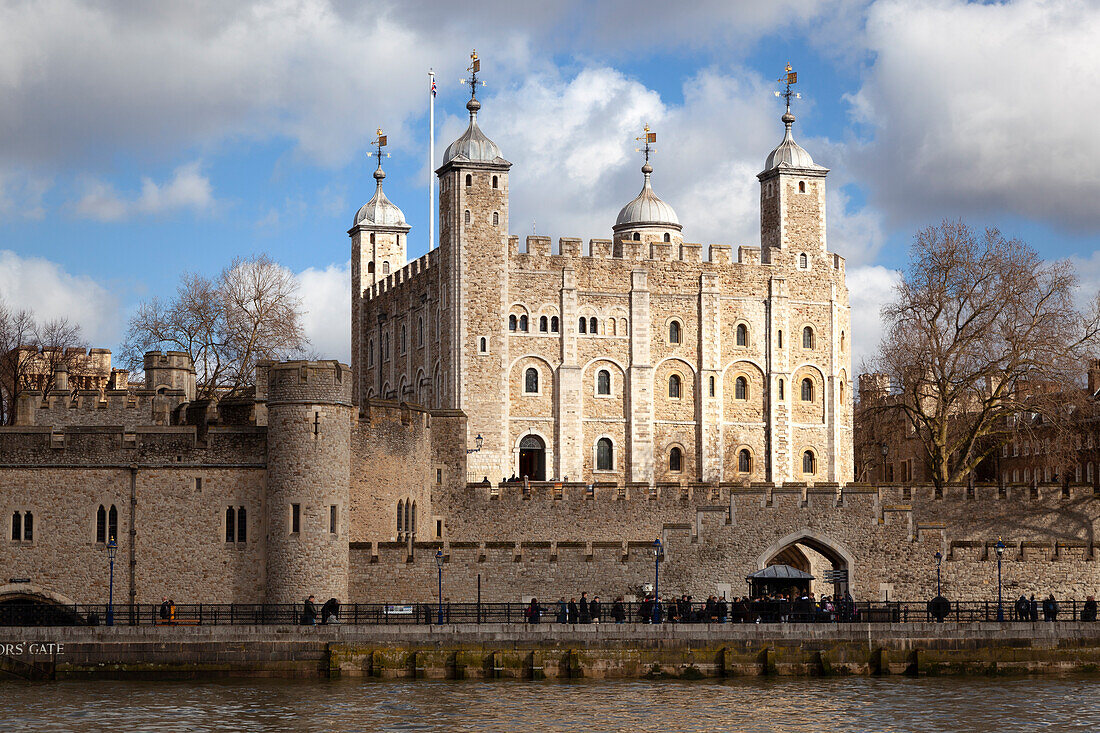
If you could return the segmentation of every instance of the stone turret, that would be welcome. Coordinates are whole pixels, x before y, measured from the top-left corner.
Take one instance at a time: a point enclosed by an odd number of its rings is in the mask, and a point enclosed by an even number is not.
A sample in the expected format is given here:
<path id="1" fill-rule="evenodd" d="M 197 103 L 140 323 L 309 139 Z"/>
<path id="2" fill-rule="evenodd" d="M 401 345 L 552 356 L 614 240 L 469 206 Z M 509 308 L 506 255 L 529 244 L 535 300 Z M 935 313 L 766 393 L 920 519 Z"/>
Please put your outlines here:
<path id="1" fill-rule="evenodd" d="M 334 361 L 295 361 L 272 364 L 268 369 L 267 402 L 268 432 L 268 472 L 265 504 L 267 533 L 267 603 L 296 603 L 313 593 L 320 602 L 333 597 L 345 602 L 348 598 L 350 473 L 350 450 L 352 411 L 352 374 L 349 367 Z"/>
<path id="2" fill-rule="evenodd" d="M 194 401 L 196 393 L 196 371 L 190 358 L 186 352 L 174 351 L 161 352 L 155 351 L 144 354 L 144 366 L 146 389 L 151 391 L 170 390 L 183 390 L 187 401 Z"/>

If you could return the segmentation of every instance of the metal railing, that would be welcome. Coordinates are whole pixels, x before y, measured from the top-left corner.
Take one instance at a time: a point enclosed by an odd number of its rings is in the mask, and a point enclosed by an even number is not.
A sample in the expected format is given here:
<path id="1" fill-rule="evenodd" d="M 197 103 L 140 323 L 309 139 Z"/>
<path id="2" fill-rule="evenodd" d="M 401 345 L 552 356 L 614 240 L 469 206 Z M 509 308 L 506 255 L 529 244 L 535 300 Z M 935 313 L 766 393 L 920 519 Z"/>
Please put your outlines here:
<path id="1" fill-rule="evenodd" d="M 866 622 L 889 623 L 927 622 L 936 620 L 928 602 L 839 602 L 834 606 L 824 606 L 806 601 L 734 601 L 721 605 L 661 603 L 657 613 L 661 623 L 851 623 Z M 447 603 L 433 603 L 360 603 L 340 605 L 335 623 L 348 625 L 530 623 L 527 603 Z M 294 625 L 304 623 L 304 604 L 176 604 L 165 614 L 160 604 L 114 605 L 113 625 L 127 626 L 254 625 Z M 0 605 L 0 626 L 51 626 L 104 625 L 108 617 L 108 604 L 64 605 L 10 602 Z M 601 603 L 600 623 L 633 622 L 652 623 L 655 616 L 652 602 L 623 602 L 619 608 L 612 602 Z M 963 623 L 998 620 L 997 601 L 950 602 L 943 621 Z M 591 614 L 563 612 L 557 603 L 540 604 L 539 623 L 595 623 Z M 1096 620 L 1082 617 L 1085 601 L 1060 601 L 1056 621 Z M 1045 615 L 1040 601 L 1033 619 L 1030 606 L 1026 618 L 1019 618 L 1014 602 L 1002 605 L 1004 621 L 1043 621 Z M 317 604 L 317 625 L 330 620 L 321 617 L 322 604 Z"/>

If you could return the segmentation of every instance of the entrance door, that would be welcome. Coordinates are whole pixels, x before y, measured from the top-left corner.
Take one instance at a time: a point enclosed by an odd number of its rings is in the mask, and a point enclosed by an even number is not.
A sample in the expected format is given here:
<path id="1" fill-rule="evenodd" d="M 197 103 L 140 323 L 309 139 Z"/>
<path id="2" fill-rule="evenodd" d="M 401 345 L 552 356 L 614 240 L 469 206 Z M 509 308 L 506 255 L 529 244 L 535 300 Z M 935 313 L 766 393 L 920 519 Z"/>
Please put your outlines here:
<path id="1" fill-rule="evenodd" d="M 530 481 L 545 481 L 545 447 L 543 442 L 538 436 L 528 435 L 523 438 L 520 445 L 519 460 L 519 470 L 518 475 L 521 479 L 526 476 Z"/>

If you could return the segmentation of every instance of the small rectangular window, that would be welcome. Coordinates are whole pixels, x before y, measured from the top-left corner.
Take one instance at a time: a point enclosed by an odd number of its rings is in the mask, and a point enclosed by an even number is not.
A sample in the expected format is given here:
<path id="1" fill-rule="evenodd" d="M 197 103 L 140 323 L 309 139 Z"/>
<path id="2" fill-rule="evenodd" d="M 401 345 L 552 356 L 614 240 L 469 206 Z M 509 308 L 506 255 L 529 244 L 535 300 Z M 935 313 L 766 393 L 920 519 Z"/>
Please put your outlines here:
<path id="1" fill-rule="evenodd" d="M 435 523 L 436 527 L 436 538 L 442 538 L 442 519 L 437 519 Z"/>
<path id="2" fill-rule="evenodd" d="M 337 534 L 337 521 L 338 517 L 337 510 L 337 505 L 331 505 L 329 515 L 329 530 L 330 534 Z"/>
<path id="3" fill-rule="evenodd" d="M 194 482 L 195 489 L 198 493 L 202 491 L 202 477 L 195 477 Z"/>
<path id="4" fill-rule="evenodd" d="M 300 504 L 295 503 L 291 505 L 291 533 L 300 533 Z"/>
<path id="5" fill-rule="evenodd" d="M 437 469 L 437 484 L 442 484 L 442 469 Z"/>
<path id="6" fill-rule="evenodd" d="M 247 538 L 247 524 L 246 511 L 245 507 L 239 507 L 237 517 L 237 542 L 246 542 Z"/>

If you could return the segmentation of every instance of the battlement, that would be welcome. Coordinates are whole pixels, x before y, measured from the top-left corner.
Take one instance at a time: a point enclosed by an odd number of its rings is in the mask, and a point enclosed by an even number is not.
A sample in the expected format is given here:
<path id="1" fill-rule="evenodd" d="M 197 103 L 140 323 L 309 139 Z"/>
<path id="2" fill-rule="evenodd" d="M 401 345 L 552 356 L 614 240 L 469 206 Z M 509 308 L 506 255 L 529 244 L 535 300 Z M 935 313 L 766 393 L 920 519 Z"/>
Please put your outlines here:
<path id="1" fill-rule="evenodd" d="M 551 237 L 542 235 L 527 235 L 524 244 L 524 249 L 520 250 L 520 237 L 511 234 L 508 241 L 508 252 L 510 257 L 519 259 L 539 257 L 550 258 L 554 266 L 559 266 L 565 261 L 575 259 L 583 261 L 602 259 L 633 261 L 674 261 L 703 264 L 761 264 L 760 247 L 738 246 L 738 257 L 735 263 L 732 258 L 733 245 L 663 242 L 649 242 L 626 240 L 590 239 L 586 249 L 581 238 L 561 237 L 558 241 L 557 252 L 553 250 Z"/>
<path id="2" fill-rule="evenodd" d="M 56 389 L 46 393 L 36 390 L 25 391 L 19 395 L 16 424 L 22 426 L 38 425 L 59 428 L 74 426 L 98 426 L 117 425 L 132 429 L 141 426 L 163 426 L 172 424 L 181 407 L 188 402 L 186 393 L 182 390 L 108 390 L 104 391 Z"/>
<path id="3" fill-rule="evenodd" d="M 438 266 L 440 249 L 436 248 L 408 263 L 380 280 L 368 288 L 364 289 L 362 297 L 369 300 L 380 296 L 415 280 L 426 273 L 432 268 Z"/>
<path id="4" fill-rule="evenodd" d="M 217 426 L 201 432 L 196 426 L 139 426 L 130 428 L 119 425 L 81 425 L 58 428 L 53 426 L 0 426 L 0 467 L 68 465 L 80 466 L 123 465 L 159 465 L 216 467 L 222 465 L 262 467 L 266 464 L 266 428 L 251 426 Z"/>
<path id="5" fill-rule="evenodd" d="M 268 367 L 267 403 L 269 407 L 280 403 L 295 402 L 305 402 L 351 404 L 352 376 L 350 367 L 335 360 L 327 361 L 303 361 L 272 362 Z"/>

